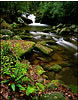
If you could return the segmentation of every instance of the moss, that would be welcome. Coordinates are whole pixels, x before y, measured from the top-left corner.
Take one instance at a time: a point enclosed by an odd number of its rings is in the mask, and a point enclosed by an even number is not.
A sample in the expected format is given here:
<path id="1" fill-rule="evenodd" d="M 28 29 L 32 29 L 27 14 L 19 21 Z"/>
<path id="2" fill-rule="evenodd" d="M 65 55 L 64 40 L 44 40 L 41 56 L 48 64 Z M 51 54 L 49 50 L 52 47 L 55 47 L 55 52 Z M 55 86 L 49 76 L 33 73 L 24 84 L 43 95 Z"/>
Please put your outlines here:
<path id="1" fill-rule="evenodd" d="M 42 95 L 39 100 L 65 100 L 65 98 L 62 93 L 58 92 L 54 92 L 54 93 Z"/>
<path id="2" fill-rule="evenodd" d="M 36 44 L 35 46 L 42 52 L 45 54 L 49 54 L 54 50 L 47 47 L 40 44 Z"/>
<path id="3" fill-rule="evenodd" d="M 53 70 L 55 72 L 59 72 L 62 68 L 60 65 L 56 64 L 52 66 L 48 69 L 51 70 Z"/>
<path id="4" fill-rule="evenodd" d="M 35 44 L 34 42 L 21 40 L 7 40 L 9 41 L 4 41 L 10 43 L 11 44 L 11 48 L 10 48 L 12 52 L 15 56 L 19 57 L 28 52 L 32 50 Z"/>
<path id="5" fill-rule="evenodd" d="M 37 73 L 40 75 L 44 73 L 45 72 L 43 68 L 42 67 L 38 65 L 39 66 L 36 66 Z"/>

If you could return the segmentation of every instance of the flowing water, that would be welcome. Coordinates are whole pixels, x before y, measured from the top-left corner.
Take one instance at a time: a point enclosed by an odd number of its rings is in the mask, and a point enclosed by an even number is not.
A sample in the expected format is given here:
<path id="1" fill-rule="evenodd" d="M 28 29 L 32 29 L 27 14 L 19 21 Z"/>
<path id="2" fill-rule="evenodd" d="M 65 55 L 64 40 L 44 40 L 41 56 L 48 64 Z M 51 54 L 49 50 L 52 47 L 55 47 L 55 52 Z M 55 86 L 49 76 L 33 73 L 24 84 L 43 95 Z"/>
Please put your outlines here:
<path id="1" fill-rule="evenodd" d="M 55 34 L 50 32 L 48 33 L 46 33 L 42 32 L 42 30 L 49 26 L 45 24 L 35 23 L 35 17 L 31 14 L 32 15 L 28 17 L 31 18 L 29 19 L 34 18 L 32 19 L 33 23 L 28 25 L 28 26 L 22 29 L 27 30 L 28 30 L 31 32 L 29 33 L 32 37 L 34 42 L 35 40 L 35 42 L 42 41 L 48 41 L 46 45 L 48 47 L 53 49 L 55 51 L 53 52 L 49 55 L 48 56 L 43 54 L 43 53 L 36 49 L 32 50 L 32 51 L 27 57 L 27 58 L 31 63 L 32 64 L 38 65 L 38 64 L 42 66 L 47 72 L 46 74 L 47 74 L 49 79 L 52 80 L 57 79 L 62 80 L 65 84 L 69 85 L 73 84 L 71 85 L 77 85 L 77 79 L 78 75 L 77 74 L 78 70 L 77 65 L 78 64 L 77 57 L 78 53 L 77 52 L 77 41 L 72 35 L 72 40 L 71 37 L 65 37 L 59 36 Z M 54 65 L 54 64 L 58 64 L 62 66 L 63 68 L 60 72 L 56 73 L 55 72 L 46 70 L 47 67 Z"/>

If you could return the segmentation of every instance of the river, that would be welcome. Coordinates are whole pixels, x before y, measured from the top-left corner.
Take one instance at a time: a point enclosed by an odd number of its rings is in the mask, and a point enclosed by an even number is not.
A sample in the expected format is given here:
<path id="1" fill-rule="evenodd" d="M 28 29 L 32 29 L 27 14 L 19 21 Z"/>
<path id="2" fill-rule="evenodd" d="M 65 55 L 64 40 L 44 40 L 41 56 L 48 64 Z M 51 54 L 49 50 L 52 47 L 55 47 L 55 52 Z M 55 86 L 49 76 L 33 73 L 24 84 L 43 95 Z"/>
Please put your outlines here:
<path id="1" fill-rule="evenodd" d="M 45 24 L 35 23 L 35 20 L 34 23 L 30 24 L 26 27 L 24 27 L 21 29 L 28 30 L 30 35 L 30 37 L 31 35 L 33 39 L 31 40 L 36 42 L 43 41 L 48 41 L 46 45 L 48 47 L 53 49 L 55 51 L 53 52 L 49 55 L 47 56 L 42 53 L 39 51 L 35 49 L 32 51 L 26 59 L 28 59 L 31 63 L 32 64 L 44 66 L 42 67 L 45 68 L 45 66 L 49 66 L 47 67 L 54 65 L 54 64 L 58 64 L 62 66 L 63 67 L 61 71 L 57 73 L 54 73 L 56 72 L 46 70 L 46 74 L 50 80 L 59 79 L 57 80 L 62 80 L 65 84 L 70 85 L 77 85 L 77 80 L 78 74 L 77 76 L 78 71 L 77 64 L 78 64 L 77 59 L 77 54 L 78 56 L 77 49 L 77 42 L 75 38 L 76 37 L 70 36 L 71 37 L 66 36 L 68 37 L 64 36 L 59 36 L 55 34 L 50 32 L 48 33 L 42 32 L 42 30 L 48 27 L 48 28 L 51 27 Z M 51 41 L 55 41 L 55 44 L 54 42 L 52 43 Z"/>

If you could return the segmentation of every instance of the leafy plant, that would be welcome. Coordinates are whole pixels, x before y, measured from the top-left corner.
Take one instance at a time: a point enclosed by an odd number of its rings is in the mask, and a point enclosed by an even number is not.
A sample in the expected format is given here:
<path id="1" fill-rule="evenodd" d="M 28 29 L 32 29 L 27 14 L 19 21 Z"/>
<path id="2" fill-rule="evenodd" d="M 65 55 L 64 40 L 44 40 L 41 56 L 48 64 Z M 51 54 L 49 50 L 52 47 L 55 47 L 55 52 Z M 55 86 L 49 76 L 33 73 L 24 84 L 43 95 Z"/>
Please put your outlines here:
<path id="1" fill-rule="evenodd" d="M 46 88 L 45 87 L 44 85 L 40 83 L 36 83 L 37 89 L 42 91 Z"/>
<path id="2" fill-rule="evenodd" d="M 29 96 L 30 94 L 31 93 L 35 92 L 35 88 L 36 87 L 32 86 L 29 85 L 26 91 L 26 95 Z"/>

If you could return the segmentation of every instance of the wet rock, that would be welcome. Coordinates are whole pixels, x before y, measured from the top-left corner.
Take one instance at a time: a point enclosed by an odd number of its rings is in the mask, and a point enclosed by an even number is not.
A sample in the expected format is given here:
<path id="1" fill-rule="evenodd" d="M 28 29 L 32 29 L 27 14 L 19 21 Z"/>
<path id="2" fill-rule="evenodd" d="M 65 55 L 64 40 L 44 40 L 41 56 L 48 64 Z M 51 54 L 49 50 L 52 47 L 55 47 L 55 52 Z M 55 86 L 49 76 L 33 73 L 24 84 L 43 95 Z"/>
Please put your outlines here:
<path id="1" fill-rule="evenodd" d="M 59 72 L 62 68 L 60 65 L 56 64 L 52 66 L 50 66 L 48 70 L 53 70 L 55 72 Z"/>
<path id="2" fill-rule="evenodd" d="M 44 28 L 42 32 L 48 33 L 48 31 L 49 33 L 51 29 L 49 28 L 45 28 L 45 30 Z"/>
<path id="3" fill-rule="evenodd" d="M 57 28 L 55 32 L 56 32 L 58 35 L 61 30 L 60 28 L 59 28 Z"/>
<path id="4" fill-rule="evenodd" d="M 22 16 L 21 18 L 23 19 L 25 23 L 30 24 L 32 23 L 32 20 L 29 19 Z"/>
<path id="5" fill-rule="evenodd" d="M 64 34 L 66 35 L 70 33 L 72 31 L 67 27 L 63 28 L 59 31 L 59 34 L 65 35 Z"/>
<path id="6" fill-rule="evenodd" d="M 45 65 L 44 68 L 45 69 L 49 71 L 59 72 L 62 68 L 60 65 L 56 64 L 52 65 L 53 66 L 49 65 Z"/>
<path id="7" fill-rule="evenodd" d="M 21 36 L 16 35 L 11 38 L 14 40 L 23 40 L 19 37 Z"/>
<path id="8" fill-rule="evenodd" d="M 5 35 L 7 35 L 12 36 L 14 34 L 11 30 L 7 29 L 1 29 L 0 32 L 0 34 Z"/>
<path id="9" fill-rule="evenodd" d="M 6 40 L 10 39 L 10 36 L 8 35 L 2 35 L 1 38 L 2 40 Z"/>
<path id="10" fill-rule="evenodd" d="M 54 93 L 49 93 L 41 96 L 39 100 L 65 100 L 65 98 L 62 93 L 58 92 L 52 92 Z"/>
<path id="11" fill-rule="evenodd" d="M 36 44 L 35 47 L 39 49 L 39 50 L 45 54 L 49 54 L 54 50 L 47 47 L 40 44 Z"/>
<path id="12" fill-rule="evenodd" d="M 18 22 L 22 24 L 23 22 L 24 24 L 24 22 L 21 17 L 18 17 Z"/>
<path id="13" fill-rule="evenodd" d="M 58 28 L 62 28 L 63 26 L 63 24 L 61 23 L 56 26 Z"/>
<path id="14" fill-rule="evenodd" d="M 24 40 L 28 39 L 32 39 L 32 36 L 24 35 L 20 35 L 20 37 Z"/>

